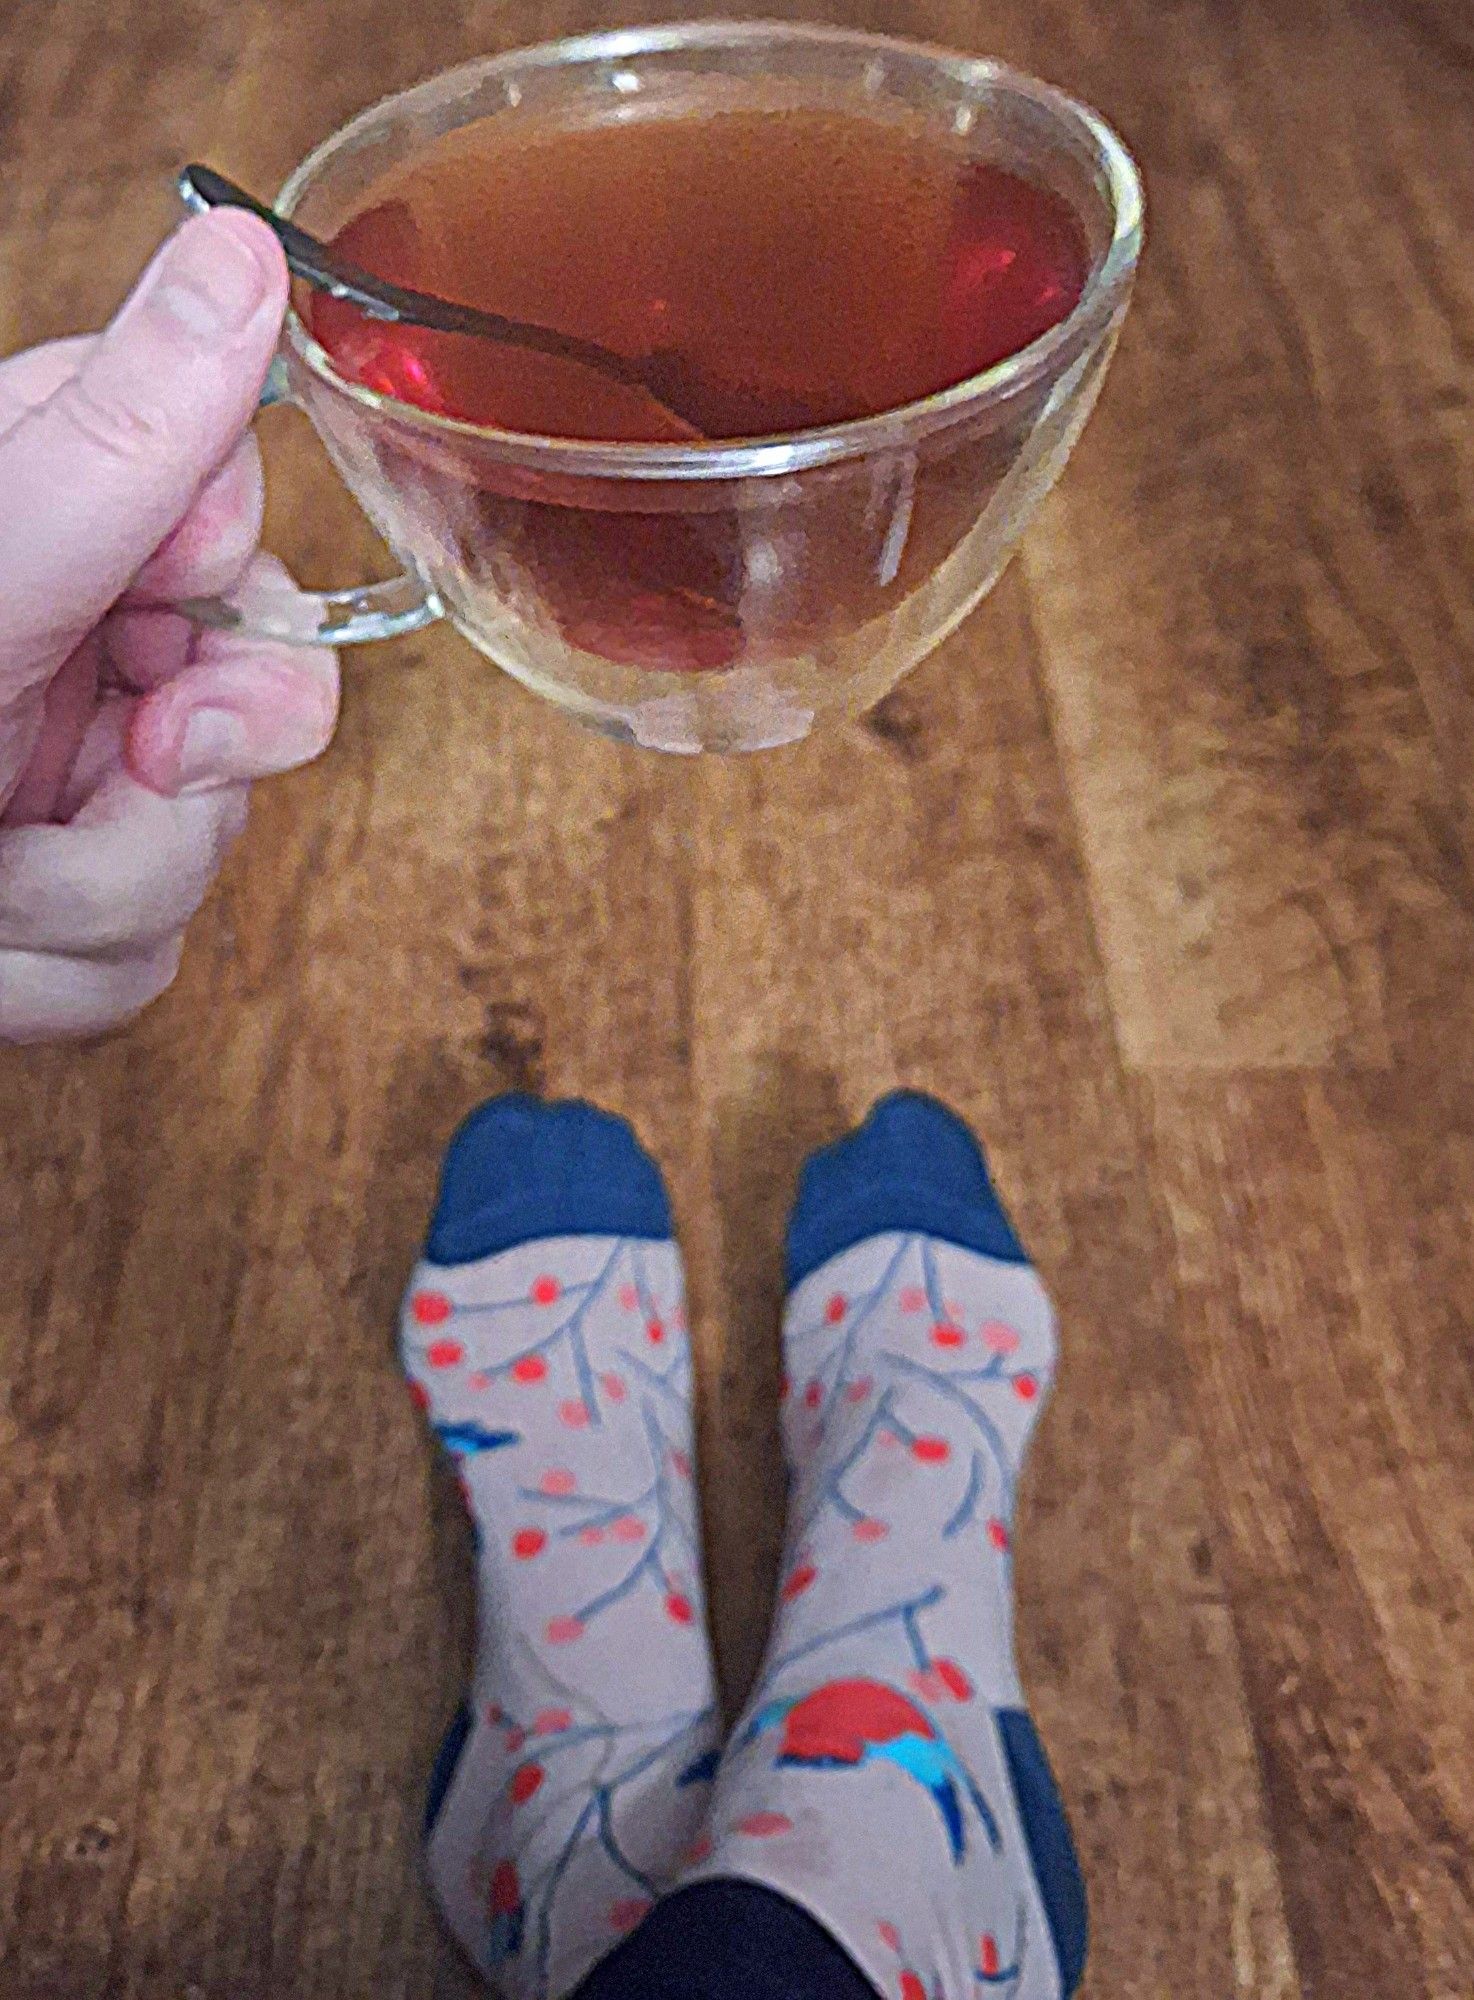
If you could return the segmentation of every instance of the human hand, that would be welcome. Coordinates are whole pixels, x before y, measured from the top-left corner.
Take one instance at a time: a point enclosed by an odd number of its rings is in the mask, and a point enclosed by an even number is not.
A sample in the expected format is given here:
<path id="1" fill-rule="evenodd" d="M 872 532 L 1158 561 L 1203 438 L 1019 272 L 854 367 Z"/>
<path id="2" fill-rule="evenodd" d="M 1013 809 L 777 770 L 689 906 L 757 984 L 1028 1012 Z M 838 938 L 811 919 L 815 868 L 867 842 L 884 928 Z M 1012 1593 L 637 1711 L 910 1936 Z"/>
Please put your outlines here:
<path id="1" fill-rule="evenodd" d="M 163 247 L 105 333 L 52 343 L 0 361 L 0 1042 L 89 1035 L 131 1017 L 167 987 L 177 970 L 185 929 L 245 821 L 249 780 L 303 763 L 323 750 L 337 717 L 337 666 L 331 652 L 282 648 L 224 633 L 202 633 L 159 603 L 225 591 L 280 567 L 257 551 L 263 503 L 261 466 L 249 427 L 277 339 L 287 294 L 286 268 L 270 229 L 250 215 L 222 211 L 188 221 Z"/>

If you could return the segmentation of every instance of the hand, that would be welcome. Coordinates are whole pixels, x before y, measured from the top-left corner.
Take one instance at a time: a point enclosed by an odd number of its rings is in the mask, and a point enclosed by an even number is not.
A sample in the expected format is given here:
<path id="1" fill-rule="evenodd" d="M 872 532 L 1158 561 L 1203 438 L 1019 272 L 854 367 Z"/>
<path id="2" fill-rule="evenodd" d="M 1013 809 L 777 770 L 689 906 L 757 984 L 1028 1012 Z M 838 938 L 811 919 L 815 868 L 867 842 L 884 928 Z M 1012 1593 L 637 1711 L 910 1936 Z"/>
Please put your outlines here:
<path id="1" fill-rule="evenodd" d="M 277 567 L 257 552 L 262 510 L 261 466 L 248 428 L 275 347 L 288 291 L 284 261 L 269 228 L 249 215 L 221 211 L 185 223 L 155 258 L 104 334 L 57 342 L 0 361 L 0 1042 L 90 1034 L 129 1018 L 168 986 L 179 963 L 184 931 L 245 820 L 249 779 L 300 765 L 323 750 L 337 715 L 337 667 L 330 652 L 287 649 L 195 628 L 160 603 L 220 592 Z"/>

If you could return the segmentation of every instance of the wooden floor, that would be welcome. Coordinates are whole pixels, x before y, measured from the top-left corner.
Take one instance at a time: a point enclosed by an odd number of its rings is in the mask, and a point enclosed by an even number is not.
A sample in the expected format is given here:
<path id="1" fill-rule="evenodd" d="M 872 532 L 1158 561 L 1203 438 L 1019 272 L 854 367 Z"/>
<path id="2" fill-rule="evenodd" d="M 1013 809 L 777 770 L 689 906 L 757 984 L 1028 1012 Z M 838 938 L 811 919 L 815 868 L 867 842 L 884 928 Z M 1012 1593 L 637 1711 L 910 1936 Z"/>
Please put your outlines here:
<path id="1" fill-rule="evenodd" d="M 0 1057 L 0 1988 L 9 2000 L 375 2000 L 472 1992 L 421 1901 L 413 1860 L 423 1778 L 466 1662 L 468 1553 L 393 1370 L 389 1331 L 447 1133 L 475 1100 L 513 1084 L 587 1094 L 629 1113 L 669 1169 L 693 1274 L 716 1623 L 728 1692 L 739 1693 L 763 1637 L 782 1509 L 774 1430 L 779 1228 L 797 1161 L 897 1080 L 938 1090 L 974 1119 L 1063 1314 L 1063 1379 L 1033 1464 L 1019 1541 L 1025 1674 L 1072 1810 L 1094 1898 L 1093 2000 L 1466 2000 L 1474 1990 L 1474 1246 L 1474 262 L 1474 29 L 1462 0 L 899 0 L 851 19 L 987 48 L 1068 84 L 1117 120 L 1145 163 L 1154 221 L 1138 304 L 1100 410 L 1073 465 L 994 600 L 869 720 L 798 750 L 727 763 L 643 757 L 576 732 L 440 632 L 354 660 L 341 737 L 320 769 L 274 786 L 193 940 L 178 989 L 131 1032 L 90 1047 Z M 0 348 L 97 321 L 169 219 L 168 171 L 198 155 L 263 188 L 367 99 L 466 55 L 617 17 L 578 5 L 236 0 L 0 0 Z M 374 544 L 291 418 L 273 428 L 274 544 L 317 582 L 362 575 Z"/>

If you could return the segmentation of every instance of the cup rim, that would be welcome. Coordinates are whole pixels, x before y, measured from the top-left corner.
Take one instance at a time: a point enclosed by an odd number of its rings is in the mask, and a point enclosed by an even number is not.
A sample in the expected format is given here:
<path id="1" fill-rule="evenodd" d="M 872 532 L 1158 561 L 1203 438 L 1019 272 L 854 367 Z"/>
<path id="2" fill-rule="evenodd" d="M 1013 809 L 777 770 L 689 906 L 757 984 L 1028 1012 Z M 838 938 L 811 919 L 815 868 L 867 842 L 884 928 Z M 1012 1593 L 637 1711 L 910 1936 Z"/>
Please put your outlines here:
<path id="1" fill-rule="evenodd" d="M 1056 87 L 1000 61 L 968 55 L 923 41 L 817 24 L 757 20 L 677 23 L 576 36 L 473 59 L 373 103 L 315 147 L 289 176 L 274 205 L 287 218 L 321 169 L 340 151 L 352 149 L 385 112 L 467 88 L 502 69 L 551 68 L 570 62 L 614 62 L 681 49 L 799 43 L 927 57 L 952 73 L 1029 100 L 1087 140 L 1106 181 L 1113 219 L 1111 240 L 1069 314 L 1026 347 L 954 385 L 886 411 L 835 424 L 737 441 L 630 442 L 598 441 L 517 432 L 430 412 L 341 375 L 290 303 L 283 331 L 292 350 L 315 375 L 368 410 L 437 437 L 468 438 L 524 469 L 607 479 L 709 480 L 782 476 L 914 442 L 958 415 L 1005 402 L 1085 351 L 1116 314 L 1133 280 L 1143 234 L 1143 192 L 1139 172 L 1125 144 L 1099 114 Z"/>

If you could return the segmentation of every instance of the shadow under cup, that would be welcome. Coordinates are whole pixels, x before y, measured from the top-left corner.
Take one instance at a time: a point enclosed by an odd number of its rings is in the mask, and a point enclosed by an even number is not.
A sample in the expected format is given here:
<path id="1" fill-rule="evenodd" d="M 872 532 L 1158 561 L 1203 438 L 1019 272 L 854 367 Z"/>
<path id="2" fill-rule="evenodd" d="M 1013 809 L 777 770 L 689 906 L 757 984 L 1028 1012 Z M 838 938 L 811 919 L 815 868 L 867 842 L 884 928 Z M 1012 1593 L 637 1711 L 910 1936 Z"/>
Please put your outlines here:
<path id="1" fill-rule="evenodd" d="M 988 63 L 844 31 L 727 25 L 600 36 L 475 63 L 378 105 L 312 155 L 284 190 L 279 209 L 319 235 L 332 235 L 384 172 L 446 130 L 484 117 L 609 117 L 612 98 L 722 104 L 779 92 L 785 102 L 902 111 L 1064 197 L 1080 221 L 1091 271 L 1075 311 L 1037 342 L 980 376 L 904 409 L 822 430 L 735 444 L 606 445 L 516 436 L 429 414 L 342 378 L 294 312 L 286 330 L 286 379 L 362 507 L 453 623 L 500 667 L 581 719 L 623 739 L 664 751 L 752 750 L 800 739 L 823 717 L 861 712 L 938 644 L 995 582 L 1028 515 L 1058 474 L 1089 412 L 1128 301 L 1140 239 L 1139 184 L 1126 152 L 1096 117 L 1053 90 Z"/>

